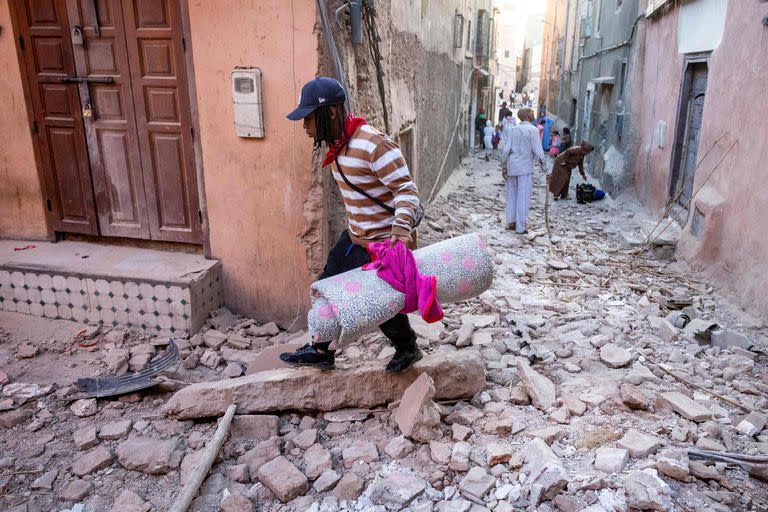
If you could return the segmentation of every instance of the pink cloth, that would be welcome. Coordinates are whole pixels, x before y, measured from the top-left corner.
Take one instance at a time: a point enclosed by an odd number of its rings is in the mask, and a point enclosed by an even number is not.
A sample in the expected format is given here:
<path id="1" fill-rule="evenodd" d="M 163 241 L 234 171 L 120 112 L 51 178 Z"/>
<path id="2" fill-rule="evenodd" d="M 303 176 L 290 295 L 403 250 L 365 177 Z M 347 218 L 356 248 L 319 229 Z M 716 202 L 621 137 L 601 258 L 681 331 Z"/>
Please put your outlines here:
<path id="1" fill-rule="evenodd" d="M 437 281 L 436 276 L 423 275 L 419 271 L 412 251 L 399 241 L 391 249 L 388 242 L 374 242 L 367 245 L 367 249 L 373 261 L 363 266 L 363 270 L 377 270 L 377 276 L 388 283 L 396 290 L 405 294 L 405 301 L 401 313 L 409 313 L 419 310 L 423 319 L 427 322 L 431 323 L 441 320 L 444 315 L 436 296 Z"/>

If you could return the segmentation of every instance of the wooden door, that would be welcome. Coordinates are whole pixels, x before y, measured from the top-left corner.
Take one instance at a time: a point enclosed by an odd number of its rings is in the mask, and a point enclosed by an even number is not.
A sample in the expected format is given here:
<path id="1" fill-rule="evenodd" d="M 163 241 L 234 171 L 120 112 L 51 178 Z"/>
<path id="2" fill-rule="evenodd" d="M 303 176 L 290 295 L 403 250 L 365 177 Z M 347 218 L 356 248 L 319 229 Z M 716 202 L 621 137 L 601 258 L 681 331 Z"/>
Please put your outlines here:
<path id="1" fill-rule="evenodd" d="M 126 34 L 137 122 L 141 128 L 139 141 L 150 225 L 152 239 L 200 243 L 201 233 L 192 136 L 192 123 L 184 59 L 184 44 L 179 0 L 136 0 L 123 2 Z"/>
<path id="2" fill-rule="evenodd" d="M 43 155 L 50 208 L 56 210 L 55 231 L 62 231 L 180 242 L 201 243 L 201 225 L 192 138 L 192 124 L 184 58 L 184 42 L 179 0 L 26 0 L 20 26 L 22 38 L 27 37 L 34 51 L 24 51 L 25 61 L 30 71 L 35 117 L 40 127 L 40 143 Z"/>
<path id="3" fill-rule="evenodd" d="M 19 4 L 17 14 L 20 32 L 19 40 L 26 69 L 31 96 L 31 105 L 44 173 L 45 199 L 53 229 L 57 231 L 91 234 L 98 234 L 97 219 L 80 103 L 77 84 L 61 81 L 76 74 L 70 37 L 66 0 L 31 0 Z"/>
<path id="4" fill-rule="evenodd" d="M 687 111 L 686 116 L 683 148 L 681 154 L 682 161 L 678 179 L 679 183 L 677 189 L 680 193 L 677 203 L 683 208 L 688 209 L 692 197 L 694 180 L 693 176 L 696 168 L 700 129 L 702 124 L 704 103 L 707 83 L 708 71 L 706 63 L 697 63 L 692 66 L 691 75 L 691 87 L 687 103 Z"/>
<path id="5" fill-rule="evenodd" d="M 123 12 L 120 0 L 69 0 L 68 5 L 70 26 L 83 35 L 81 41 L 73 37 L 73 50 L 77 78 L 86 80 L 78 84 L 81 103 L 90 115 L 83 118 L 90 159 L 101 235 L 151 239 L 145 193 L 132 89 L 132 83 L 126 47 Z"/>

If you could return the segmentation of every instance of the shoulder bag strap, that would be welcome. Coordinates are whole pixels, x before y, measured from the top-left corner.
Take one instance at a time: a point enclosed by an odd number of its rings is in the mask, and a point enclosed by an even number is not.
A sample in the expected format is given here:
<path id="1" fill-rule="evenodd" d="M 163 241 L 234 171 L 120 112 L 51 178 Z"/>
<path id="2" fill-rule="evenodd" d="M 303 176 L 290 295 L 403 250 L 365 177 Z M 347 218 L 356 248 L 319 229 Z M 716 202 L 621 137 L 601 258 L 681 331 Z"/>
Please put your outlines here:
<path id="1" fill-rule="evenodd" d="M 338 158 L 335 158 L 335 163 L 338 171 L 341 176 L 347 185 L 355 191 L 373 201 L 390 213 L 394 215 L 396 210 L 380 200 L 371 196 L 362 189 L 354 184 L 350 182 L 350 181 L 343 172 L 338 162 Z"/>

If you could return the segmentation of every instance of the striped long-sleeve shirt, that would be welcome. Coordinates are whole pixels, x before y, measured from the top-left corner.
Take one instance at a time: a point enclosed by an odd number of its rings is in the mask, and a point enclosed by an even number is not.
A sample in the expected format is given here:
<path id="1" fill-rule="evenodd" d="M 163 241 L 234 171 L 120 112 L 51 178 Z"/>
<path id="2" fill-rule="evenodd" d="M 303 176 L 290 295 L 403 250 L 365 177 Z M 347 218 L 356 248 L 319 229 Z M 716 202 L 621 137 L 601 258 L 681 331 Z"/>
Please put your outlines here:
<path id="1" fill-rule="evenodd" d="M 411 177 L 408 167 L 397 144 L 387 136 L 368 125 L 362 125 L 352 134 L 344 150 L 338 155 L 337 162 L 349 181 L 373 197 L 395 209 L 394 215 L 375 202 L 356 191 L 345 182 L 335 165 L 332 168 L 334 177 L 340 189 L 347 213 L 348 227 L 351 239 L 357 244 L 364 246 L 371 242 L 387 239 L 393 234 L 405 236 L 411 235 L 415 221 L 415 212 L 420 201 L 417 188 Z"/>

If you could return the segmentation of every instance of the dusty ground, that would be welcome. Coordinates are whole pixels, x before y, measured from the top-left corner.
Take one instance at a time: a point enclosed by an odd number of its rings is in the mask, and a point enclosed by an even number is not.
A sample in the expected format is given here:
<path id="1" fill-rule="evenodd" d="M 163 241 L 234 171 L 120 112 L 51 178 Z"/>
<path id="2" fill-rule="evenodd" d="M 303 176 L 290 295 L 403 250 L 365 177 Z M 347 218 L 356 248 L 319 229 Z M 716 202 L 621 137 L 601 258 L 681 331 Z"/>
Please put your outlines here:
<path id="1" fill-rule="evenodd" d="M 277 419 L 273 440 L 243 439 L 228 441 L 191 510 L 355 510 L 472 511 L 551 510 L 625 511 L 635 509 L 697 511 L 768 510 L 768 486 L 735 465 L 690 463 L 686 450 L 694 448 L 758 455 L 768 453 L 768 431 L 748 436 L 735 429 L 746 413 L 741 405 L 764 413 L 768 405 L 767 357 L 743 350 L 702 347 L 690 334 L 664 325 L 670 300 L 689 300 L 689 313 L 746 335 L 756 344 L 765 348 L 765 323 L 732 306 L 727 297 L 674 260 L 668 245 L 634 254 L 630 244 L 642 241 L 642 228 L 655 224 L 644 216 L 630 196 L 589 205 L 563 201 L 550 204 L 551 237 L 546 234 L 543 215 L 543 176 L 539 174 L 527 236 L 502 229 L 503 191 L 497 165 L 470 156 L 432 206 L 419 236 L 424 244 L 475 230 L 489 243 L 498 267 L 493 288 L 478 299 L 445 307 L 446 320 L 430 329 L 419 326 L 420 344 L 426 351 L 476 350 L 486 366 L 487 390 L 467 402 L 439 404 L 440 424 L 430 432 L 431 444 L 402 439 L 387 407 L 361 413 L 360 419 L 346 421 L 310 411 L 287 411 Z M 71 383 L 78 378 L 140 367 L 167 342 L 134 332 L 97 334 L 93 348 L 72 343 L 83 325 L 0 312 L 0 367 L 8 376 L 4 396 L 15 382 L 54 386 L 39 398 L 6 400 L 0 433 L 0 510 L 21 511 L 83 510 L 92 511 L 168 510 L 197 454 L 216 428 L 214 421 L 176 421 L 164 417 L 161 408 L 176 386 L 239 375 L 250 361 L 238 361 L 211 337 L 179 342 L 184 361 L 167 374 L 173 380 L 148 392 L 81 404 L 87 415 L 78 418 L 70 407 Z M 259 453 L 280 454 L 305 473 L 313 453 L 324 450 L 330 455 L 329 481 L 344 475 L 340 483 L 321 492 L 298 485 L 283 506 L 264 482 L 242 465 Z M 210 321 L 227 338 L 246 339 L 253 354 L 260 348 L 289 341 L 292 336 L 225 314 Z M 126 442 L 139 436 L 172 448 L 160 466 L 125 456 Z M 384 339 L 376 334 L 366 338 L 340 358 L 341 367 L 390 355 Z M 678 390 L 704 409 L 704 417 L 688 420 L 661 395 Z M 521 379 L 521 360 L 553 385 L 554 401 L 542 405 L 538 385 Z M 84 431 L 127 419 L 128 427 L 115 435 L 101 435 L 82 445 Z M 107 450 L 104 460 L 86 469 L 77 465 L 101 447 Z M 645 448 L 624 437 L 632 428 L 654 439 Z M 374 454 L 355 464 L 345 464 L 361 446 Z M 33 357 L 19 358 L 18 349 L 30 342 L 39 350 Z M 475 326 L 471 338 L 461 337 L 458 330 L 467 321 Z M 696 388 L 671 378 L 662 368 L 701 387 Z M 594 459 L 599 452 L 615 467 L 609 468 Z M 213 369 L 197 363 L 202 357 Z M 628 445 L 634 457 L 621 452 Z"/>

